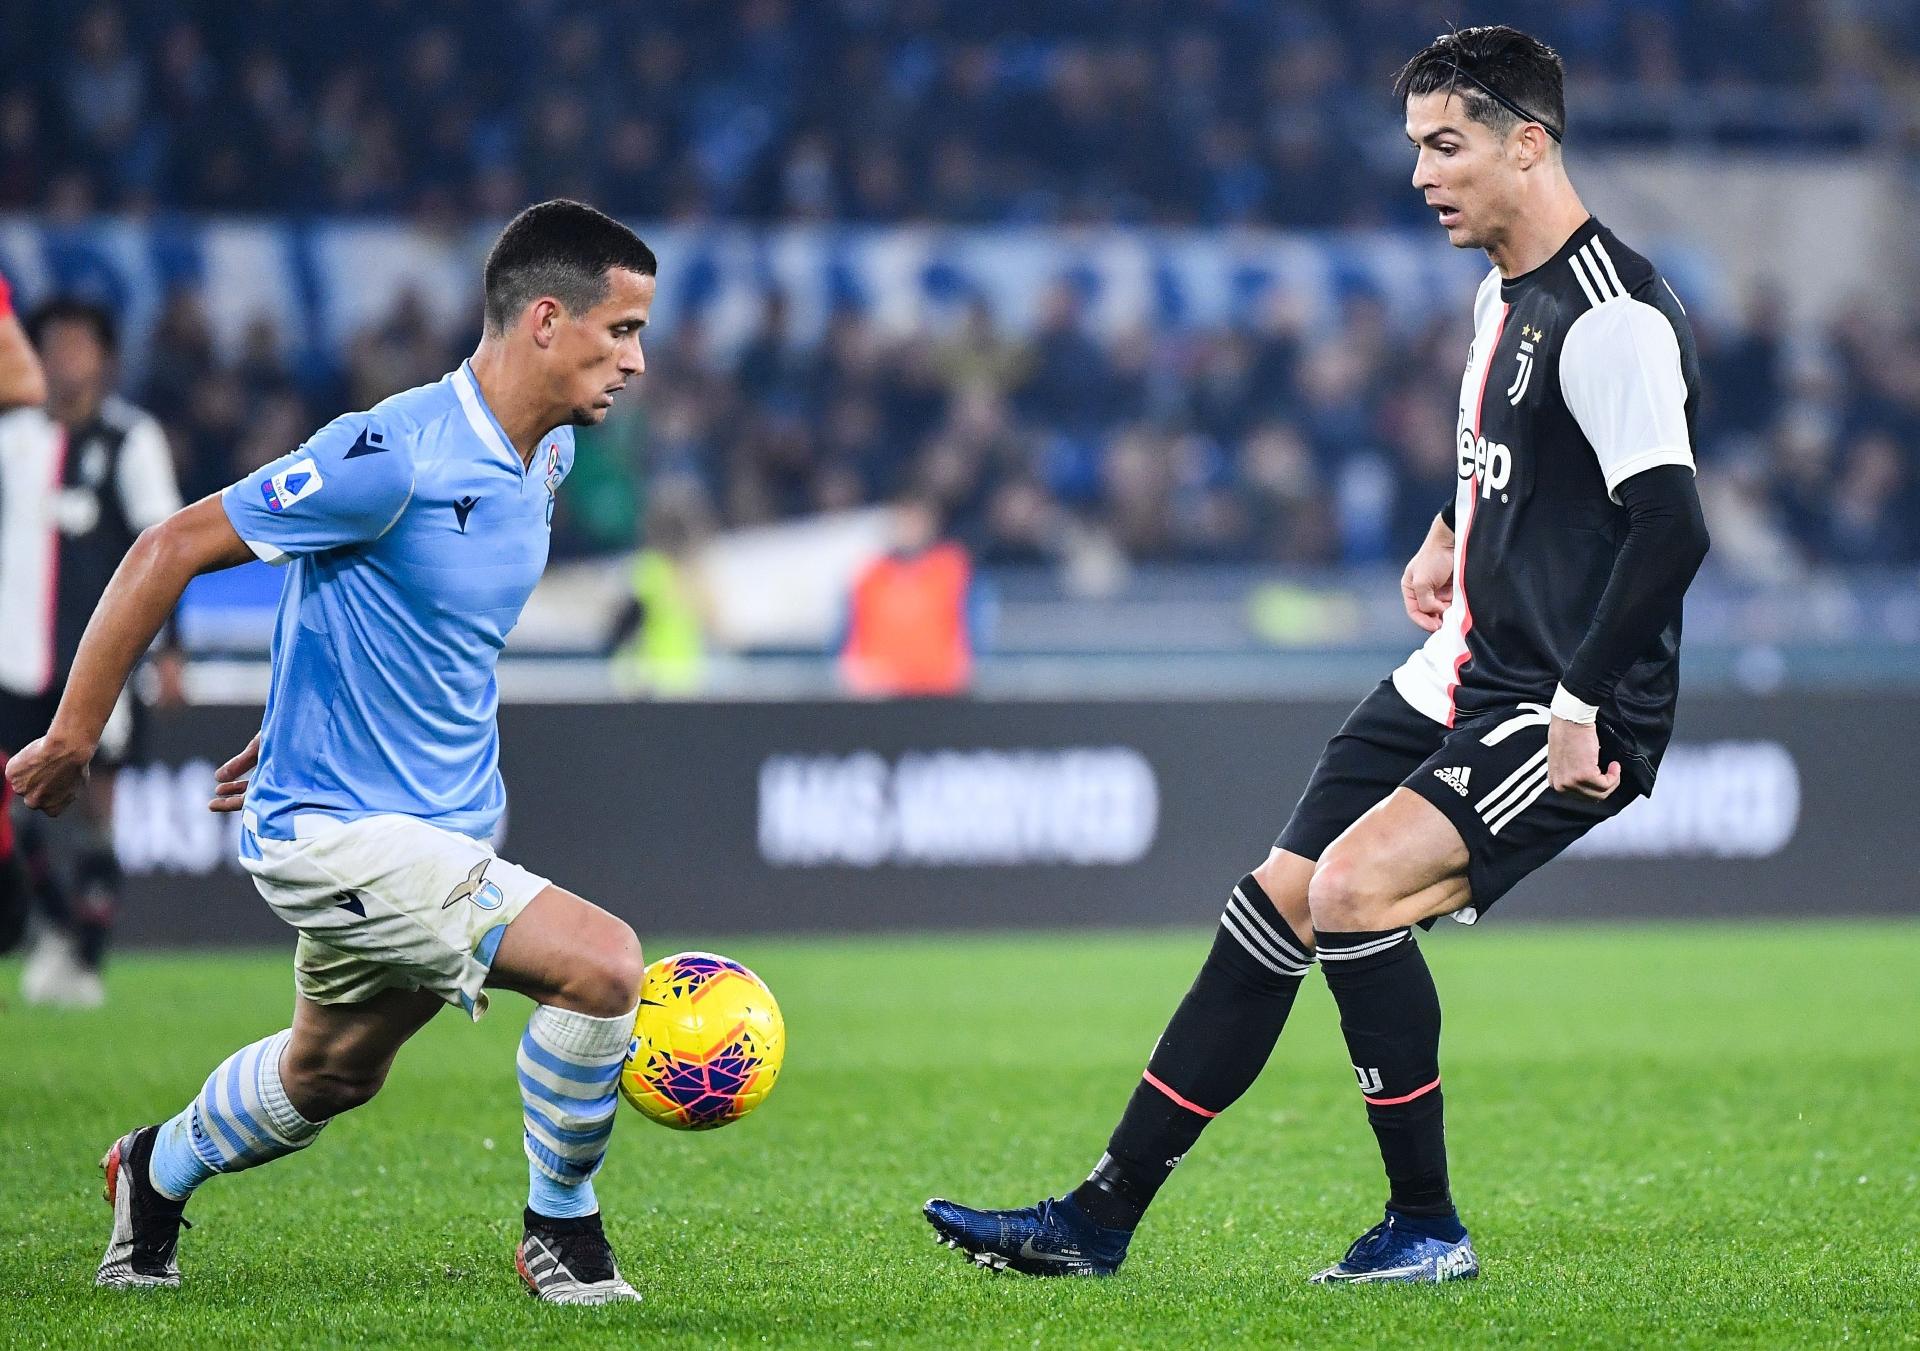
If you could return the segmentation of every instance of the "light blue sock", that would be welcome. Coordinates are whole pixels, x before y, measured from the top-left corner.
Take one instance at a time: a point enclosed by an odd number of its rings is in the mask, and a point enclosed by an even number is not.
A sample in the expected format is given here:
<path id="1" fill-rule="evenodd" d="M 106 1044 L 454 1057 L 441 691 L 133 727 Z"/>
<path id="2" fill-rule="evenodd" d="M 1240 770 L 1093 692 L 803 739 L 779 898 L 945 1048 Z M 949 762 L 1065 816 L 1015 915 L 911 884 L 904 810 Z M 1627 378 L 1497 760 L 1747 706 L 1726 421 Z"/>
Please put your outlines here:
<path id="1" fill-rule="evenodd" d="M 164 1194 L 182 1201 L 213 1174 L 241 1171 L 307 1147 L 327 1123 L 307 1121 L 291 1104 L 284 1090 L 278 1065 L 292 1031 L 288 1029 L 237 1051 L 213 1071 L 192 1103 L 160 1128 L 149 1164 L 149 1181 Z"/>
<path id="2" fill-rule="evenodd" d="M 195 1103 L 189 1105 L 161 1126 L 148 1164 L 151 1184 L 164 1194 L 177 1200 L 184 1200 L 202 1183 L 215 1175 L 215 1169 L 208 1165 L 193 1148 L 192 1138 Z"/>
<path id="3" fill-rule="evenodd" d="M 554 1218 L 572 1218 L 591 1214 L 599 1208 L 590 1181 L 603 1161 L 617 1108 L 616 1084 L 632 1035 L 634 1012 L 604 1019 L 544 1006 L 536 1009 L 524 1034 L 517 1055 L 518 1078 L 523 1102 L 524 1148 L 529 1160 L 529 1209 Z"/>
<path id="4" fill-rule="evenodd" d="M 543 1171 L 540 1164 L 529 1159 L 530 1185 L 528 1207 L 539 1214 L 560 1219 L 577 1218 L 593 1214 L 599 1209 L 591 1178 L 569 1186 L 555 1180 Z"/>

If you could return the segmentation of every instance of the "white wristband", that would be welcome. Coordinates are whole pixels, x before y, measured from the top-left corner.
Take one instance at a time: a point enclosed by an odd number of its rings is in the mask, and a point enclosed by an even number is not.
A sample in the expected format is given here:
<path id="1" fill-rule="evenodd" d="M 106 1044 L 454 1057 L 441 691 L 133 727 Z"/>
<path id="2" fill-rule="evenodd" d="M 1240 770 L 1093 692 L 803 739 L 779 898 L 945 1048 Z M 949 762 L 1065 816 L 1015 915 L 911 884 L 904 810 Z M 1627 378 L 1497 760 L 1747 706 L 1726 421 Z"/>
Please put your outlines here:
<path id="1" fill-rule="evenodd" d="M 1597 719 L 1598 706 L 1584 702 L 1570 693 L 1562 686 L 1557 685 L 1550 706 L 1550 712 L 1553 717 L 1581 725 L 1593 725 Z"/>

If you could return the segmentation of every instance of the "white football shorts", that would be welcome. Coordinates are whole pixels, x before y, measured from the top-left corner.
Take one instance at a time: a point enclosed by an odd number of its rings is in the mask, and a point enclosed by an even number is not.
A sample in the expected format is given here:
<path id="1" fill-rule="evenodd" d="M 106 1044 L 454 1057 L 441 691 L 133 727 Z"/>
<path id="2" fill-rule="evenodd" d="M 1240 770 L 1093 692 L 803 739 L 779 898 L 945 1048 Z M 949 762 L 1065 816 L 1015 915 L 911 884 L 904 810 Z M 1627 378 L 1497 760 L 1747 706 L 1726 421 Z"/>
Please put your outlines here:
<path id="1" fill-rule="evenodd" d="M 406 816 L 380 815 L 343 822 L 315 815 L 296 817 L 294 841 L 259 838 L 253 813 L 246 812 L 240 858 L 267 903 L 299 932 L 295 963 L 298 992 L 319 1004 L 358 1004 L 387 989 L 425 989 L 479 1020 L 488 1003 L 483 987 L 505 929 L 549 882 L 497 856 L 487 843 Z"/>

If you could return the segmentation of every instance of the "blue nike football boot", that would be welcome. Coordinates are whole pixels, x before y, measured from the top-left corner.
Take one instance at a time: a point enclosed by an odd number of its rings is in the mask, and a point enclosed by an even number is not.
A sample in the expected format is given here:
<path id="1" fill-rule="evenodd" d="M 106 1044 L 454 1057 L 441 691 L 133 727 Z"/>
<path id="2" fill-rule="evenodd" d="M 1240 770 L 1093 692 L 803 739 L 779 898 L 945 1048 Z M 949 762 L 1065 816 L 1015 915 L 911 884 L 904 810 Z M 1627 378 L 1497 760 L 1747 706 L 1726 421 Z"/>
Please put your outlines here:
<path id="1" fill-rule="evenodd" d="M 1354 1242 L 1341 1261 L 1311 1277 L 1311 1283 L 1351 1283 L 1374 1282 L 1432 1283 L 1475 1278 L 1480 1270 L 1469 1236 L 1455 1219 L 1449 1227 L 1446 1222 L 1426 1221 L 1387 1210 L 1384 1219 Z M 1458 1230 L 1458 1239 L 1450 1240 L 1427 1231 L 1450 1227 Z"/>
<path id="2" fill-rule="evenodd" d="M 976 1210 L 939 1198 L 926 1202 L 922 1213 L 935 1230 L 937 1241 L 963 1252 L 977 1265 L 996 1271 L 1010 1270 L 1034 1276 L 1108 1276 L 1115 1273 L 1125 1256 L 1133 1230 L 1104 1228 L 1094 1224 L 1069 1196 L 1044 1200 L 1034 1207 L 1009 1210 Z"/>

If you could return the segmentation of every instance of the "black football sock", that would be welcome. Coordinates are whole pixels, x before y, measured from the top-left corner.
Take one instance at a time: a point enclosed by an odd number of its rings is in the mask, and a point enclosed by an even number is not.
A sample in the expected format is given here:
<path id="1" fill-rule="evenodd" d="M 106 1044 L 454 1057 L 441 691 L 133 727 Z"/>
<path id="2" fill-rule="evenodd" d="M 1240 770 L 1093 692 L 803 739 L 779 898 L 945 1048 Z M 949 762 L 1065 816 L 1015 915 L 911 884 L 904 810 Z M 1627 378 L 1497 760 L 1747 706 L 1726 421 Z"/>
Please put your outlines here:
<path id="1" fill-rule="evenodd" d="M 1170 1173 L 1197 1140 L 1206 1123 L 1239 1098 L 1259 1075 L 1278 1040 L 1312 956 L 1275 910 L 1253 877 L 1248 875 L 1231 893 L 1209 954 L 1162 1035 L 1100 1162 L 1072 1198 L 1097 1225 L 1133 1229 Z"/>
<path id="2" fill-rule="evenodd" d="M 0 855 L 0 956 L 14 950 L 24 936 L 32 909 L 29 880 L 16 854 L 9 850 Z"/>
<path id="3" fill-rule="evenodd" d="M 78 960 L 85 969 L 97 971 L 102 967 L 115 916 L 121 875 L 117 860 L 110 845 L 92 844 L 81 855 L 76 865 L 71 913 Z"/>
<path id="4" fill-rule="evenodd" d="M 1409 928 L 1378 932 L 1329 932 L 1316 929 L 1317 954 L 1339 1010 L 1342 1028 L 1390 1184 L 1389 1208 L 1406 1215 L 1437 1219 L 1454 1215 L 1448 1180 L 1438 1057 L 1442 1013 L 1432 977 Z"/>

